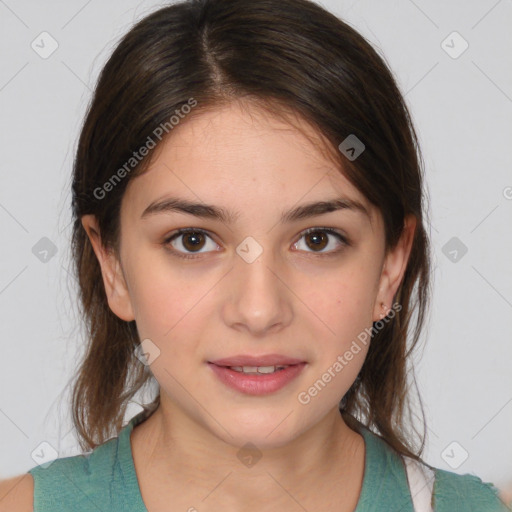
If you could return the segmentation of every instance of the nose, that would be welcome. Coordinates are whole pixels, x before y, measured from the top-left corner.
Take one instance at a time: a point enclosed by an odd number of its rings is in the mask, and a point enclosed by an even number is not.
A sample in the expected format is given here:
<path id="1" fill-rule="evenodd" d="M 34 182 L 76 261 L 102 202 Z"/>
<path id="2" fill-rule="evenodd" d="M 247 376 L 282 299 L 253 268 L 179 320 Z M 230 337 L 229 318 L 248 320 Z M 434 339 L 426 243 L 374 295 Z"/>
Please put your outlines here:
<path id="1" fill-rule="evenodd" d="M 277 332 L 290 324 L 293 316 L 292 298 L 293 294 L 286 284 L 286 280 L 283 270 L 278 267 L 272 259 L 269 251 L 264 251 L 255 261 L 248 263 L 243 258 L 236 256 L 233 270 L 229 274 L 226 284 L 227 292 L 227 297 L 223 306 L 223 320 L 229 327 L 249 333 L 253 336 L 260 337 Z"/>

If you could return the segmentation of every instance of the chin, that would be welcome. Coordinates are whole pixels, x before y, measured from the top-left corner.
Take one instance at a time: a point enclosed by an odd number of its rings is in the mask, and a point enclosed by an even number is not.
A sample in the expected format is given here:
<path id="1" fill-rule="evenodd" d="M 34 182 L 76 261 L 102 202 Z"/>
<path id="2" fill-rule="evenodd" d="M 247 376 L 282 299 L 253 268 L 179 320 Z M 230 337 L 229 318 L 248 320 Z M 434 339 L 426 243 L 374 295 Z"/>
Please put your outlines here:
<path id="1" fill-rule="evenodd" d="M 223 441 L 237 448 L 243 447 L 249 444 L 253 445 L 262 451 L 279 448 L 287 445 L 300 435 L 300 431 L 287 420 L 291 420 L 291 415 L 284 421 L 287 415 L 285 413 L 282 418 L 274 413 L 266 415 L 260 414 L 256 420 L 248 424 L 238 421 L 227 422 L 219 421 L 226 428 L 227 432 L 215 425 L 216 435 L 221 437 Z"/>

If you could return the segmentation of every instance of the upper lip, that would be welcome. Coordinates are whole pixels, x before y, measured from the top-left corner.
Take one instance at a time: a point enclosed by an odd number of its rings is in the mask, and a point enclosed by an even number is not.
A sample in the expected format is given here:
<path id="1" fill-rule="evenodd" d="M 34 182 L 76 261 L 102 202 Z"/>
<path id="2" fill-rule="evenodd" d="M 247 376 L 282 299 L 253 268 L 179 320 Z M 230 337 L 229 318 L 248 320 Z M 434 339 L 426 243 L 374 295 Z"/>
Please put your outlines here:
<path id="1" fill-rule="evenodd" d="M 257 367 L 266 366 L 293 365 L 303 363 L 303 360 L 279 354 L 268 354 L 259 356 L 247 355 L 239 355 L 208 361 L 218 366 L 250 366 Z"/>

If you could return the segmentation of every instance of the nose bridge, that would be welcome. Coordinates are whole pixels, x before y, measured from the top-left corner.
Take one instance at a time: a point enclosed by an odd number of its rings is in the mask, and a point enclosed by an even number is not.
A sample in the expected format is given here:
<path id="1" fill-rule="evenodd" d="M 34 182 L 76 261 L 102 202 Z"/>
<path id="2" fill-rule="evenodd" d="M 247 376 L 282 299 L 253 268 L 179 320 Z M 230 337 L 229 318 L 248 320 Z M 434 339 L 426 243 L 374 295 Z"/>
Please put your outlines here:
<path id="1" fill-rule="evenodd" d="M 231 299 L 225 310 L 225 321 L 232 326 L 236 325 L 243 326 L 254 333 L 263 332 L 278 325 L 283 326 L 289 322 L 292 314 L 291 306 L 283 277 L 278 278 L 281 266 L 275 257 L 273 251 L 251 237 L 248 237 L 237 246 L 233 270 L 230 277 Z"/>

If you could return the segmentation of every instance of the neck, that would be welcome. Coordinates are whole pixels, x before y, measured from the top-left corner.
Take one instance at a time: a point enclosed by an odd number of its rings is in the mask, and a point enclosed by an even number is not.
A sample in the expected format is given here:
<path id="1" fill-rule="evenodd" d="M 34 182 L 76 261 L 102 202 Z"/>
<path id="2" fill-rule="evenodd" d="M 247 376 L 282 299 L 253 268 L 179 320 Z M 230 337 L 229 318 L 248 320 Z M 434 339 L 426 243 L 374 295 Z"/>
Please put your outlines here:
<path id="1" fill-rule="evenodd" d="M 219 499 L 225 508 L 228 503 L 235 509 L 257 509 L 263 503 L 280 503 L 286 508 L 290 506 L 290 499 L 295 499 L 299 503 L 316 503 L 311 500 L 312 490 L 314 495 L 333 496 L 333 485 L 338 485 L 341 493 L 351 497 L 351 502 L 355 507 L 362 483 L 365 447 L 363 437 L 347 426 L 337 408 L 332 410 L 315 426 L 283 445 L 261 450 L 252 445 L 234 446 L 215 436 L 188 416 L 167 402 L 162 402 L 156 411 L 145 421 L 134 429 L 132 436 L 132 449 L 137 470 L 146 475 L 147 481 L 153 482 L 153 487 L 169 488 L 170 483 L 177 489 L 193 488 L 197 498 Z"/>

